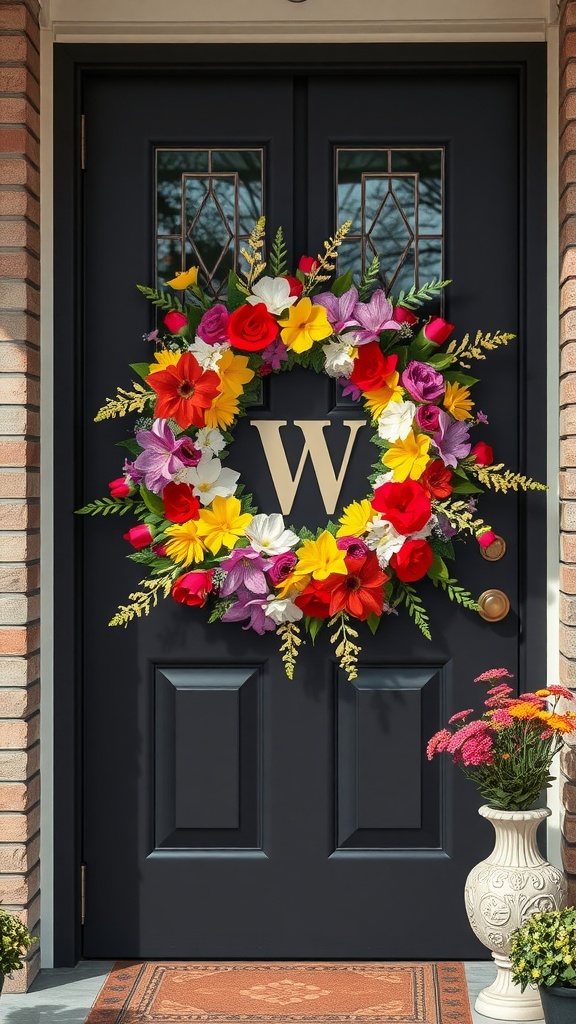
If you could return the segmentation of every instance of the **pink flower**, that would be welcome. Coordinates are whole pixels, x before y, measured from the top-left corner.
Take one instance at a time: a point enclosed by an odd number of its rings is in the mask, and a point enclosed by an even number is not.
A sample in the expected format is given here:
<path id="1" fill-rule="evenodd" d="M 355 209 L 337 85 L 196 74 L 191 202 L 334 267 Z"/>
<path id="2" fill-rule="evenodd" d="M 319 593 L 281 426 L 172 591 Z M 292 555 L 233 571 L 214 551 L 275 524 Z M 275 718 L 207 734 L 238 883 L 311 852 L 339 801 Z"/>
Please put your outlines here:
<path id="1" fill-rule="evenodd" d="M 204 313 L 198 325 L 197 332 L 197 336 L 207 344 L 211 345 L 224 342 L 228 340 L 227 330 L 230 314 L 225 305 L 221 303 L 217 303 Z"/>
<path id="2" fill-rule="evenodd" d="M 513 693 L 513 689 L 506 684 L 501 684 L 498 686 L 494 687 L 488 691 L 488 699 L 484 702 L 486 707 L 491 708 L 501 708 L 506 706 L 509 702 L 509 695 Z"/>
<path id="3" fill-rule="evenodd" d="M 491 723 L 500 726 L 512 726 L 516 720 L 512 717 L 507 709 L 503 708 L 499 708 L 494 710 L 491 716 Z"/>
<path id="4" fill-rule="evenodd" d="M 459 752 L 465 742 L 474 736 L 485 734 L 489 731 L 489 727 L 488 723 L 482 720 L 475 720 L 468 723 L 461 729 L 453 735 L 446 748 L 448 752 L 454 754 Z"/>
<path id="5" fill-rule="evenodd" d="M 514 678 L 514 676 L 508 672 L 507 668 L 494 668 L 485 671 L 473 680 L 476 682 L 490 682 L 493 680 L 500 678 Z"/>
<path id="6" fill-rule="evenodd" d="M 461 749 L 462 761 L 466 766 L 478 766 L 484 764 L 493 764 L 494 762 L 492 737 L 487 733 L 471 737 L 463 745 Z"/>
<path id="7" fill-rule="evenodd" d="M 486 548 L 490 546 L 496 539 L 496 535 L 493 531 L 489 530 L 479 535 L 477 538 L 479 544 L 482 548 Z"/>
<path id="8" fill-rule="evenodd" d="M 423 329 L 424 338 L 440 346 L 448 338 L 455 325 L 449 323 L 441 317 L 431 315 L 430 319 Z"/>
<path id="9" fill-rule="evenodd" d="M 155 529 L 147 524 L 140 524 L 133 527 L 124 534 L 123 538 L 129 542 L 136 550 L 140 550 L 151 545 L 154 535 Z"/>
<path id="10" fill-rule="evenodd" d="M 164 324 L 170 332 L 175 335 L 183 328 L 187 326 L 187 319 L 185 315 L 177 311 L 173 310 L 167 313 L 163 320 Z"/>
<path id="11" fill-rule="evenodd" d="M 467 710 L 461 711 L 453 715 L 449 720 L 448 724 L 452 724 L 455 722 L 463 720 L 471 714 L 472 714 L 474 709 L 469 709 Z"/>
<path id="12" fill-rule="evenodd" d="M 448 729 L 442 729 L 433 736 L 428 743 L 427 748 L 427 756 L 428 760 L 432 760 L 434 754 L 445 751 L 449 742 L 453 736 Z"/>
<path id="13" fill-rule="evenodd" d="M 125 498 L 135 492 L 135 486 L 129 477 L 122 476 L 108 483 L 110 494 L 112 498 Z"/>
<path id="14" fill-rule="evenodd" d="M 546 729 L 541 733 L 540 738 L 542 740 L 547 740 L 551 738 L 554 734 L 554 730 L 550 729 Z"/>
<path id="15" fill-rule="evenodd" d="M 268 570 L 270 579 L 274 586 L 278 586 L 290 574 L 297 563 L 297 556 L 291 551 L 274 556 L 270 561 Z"/>
<path id="16" fill-rule="evenodd" d="M 552 695 L 564 697 L 567 700 L 576 700 L 576 693 L 563 686 L 555 684 L 550 684 L 547 688 Z"/>

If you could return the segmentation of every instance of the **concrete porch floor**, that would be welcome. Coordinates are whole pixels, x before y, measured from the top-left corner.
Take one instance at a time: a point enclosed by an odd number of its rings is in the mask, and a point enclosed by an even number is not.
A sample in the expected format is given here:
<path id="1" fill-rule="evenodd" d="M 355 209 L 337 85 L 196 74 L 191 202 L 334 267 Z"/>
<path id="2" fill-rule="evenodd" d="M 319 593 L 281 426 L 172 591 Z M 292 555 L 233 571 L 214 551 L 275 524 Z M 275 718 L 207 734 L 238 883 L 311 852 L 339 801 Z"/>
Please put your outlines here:
<path id="1" fill-rule="evenodd" d="M 83 961 L 74 968 L 42 971 L 26 995 L 3 995 L 0 999 L 0 1021 L 4 1024 L 84 1024 L 93 1003 L 112 965 L 110 961 Z M 496 971 L 490 962 L 471 962 L 466 964 L 466 971 L 474 1024 L 486 1024 L 492 1019 L 476 1014 L 472 1008 L 479 990 L 492 982 Z"/>

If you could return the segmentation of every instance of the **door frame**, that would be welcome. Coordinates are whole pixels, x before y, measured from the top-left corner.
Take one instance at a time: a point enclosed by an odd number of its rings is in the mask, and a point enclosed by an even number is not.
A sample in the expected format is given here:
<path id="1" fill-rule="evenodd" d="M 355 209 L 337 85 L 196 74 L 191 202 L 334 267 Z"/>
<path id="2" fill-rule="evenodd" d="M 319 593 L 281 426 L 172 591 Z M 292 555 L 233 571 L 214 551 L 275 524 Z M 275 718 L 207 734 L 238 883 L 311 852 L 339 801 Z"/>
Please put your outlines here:
<path id="1" fill-rule="evenodd" d="M 199 66 L 204 73 L 248 69 L 264 76 L 268 72 L 353 72 L 408 73 L 413 70 L 507 73 L 518 77 L 520 98 L 520 136 L 530 157 L 519 169 L 523 214 L 520 225 L 520 335 L 523 322 L 530 322 L 535 335 L 546 336 L 546 43 L 303 44 L 91 44 L 57 43 L 54 47 L 54 392 L 54 489 L 59 508 L 67 516 L 81 504 L 77 472 L 82 447 L 81 360 L 76 339 L 82 336 L 83 312 L 81 124 L 83 87 L 87 77 L 120 70 L 126 73 L 177 73 Z M 80 881 L 82 851 L 81 761 L 82 689 L 81 585 L 82 567 L 79 520 L 75 518 L 70 529 L 55 531 L 54 544 L 54 633 L 54 965 L 73 966 L 81 956 Z M 524 595 L 520 664 L 524 679 L 546 677 L 546 547 L 545 543 L 521 570 L 520 593 Z M 519 469 L 541 480 L 546 472 L 546 440 L 542 438 L 541 421 L 527 416 L 527 408 L 536 408 L 546 376 L 546 347 L 532 346 L 520 359 L 526 402 L 520 413 L 524 429 Z M 545 512 L 528 503 L 525 524 L 545 537 Z M 528 219 L 526 211 L 540 211 Z"/>

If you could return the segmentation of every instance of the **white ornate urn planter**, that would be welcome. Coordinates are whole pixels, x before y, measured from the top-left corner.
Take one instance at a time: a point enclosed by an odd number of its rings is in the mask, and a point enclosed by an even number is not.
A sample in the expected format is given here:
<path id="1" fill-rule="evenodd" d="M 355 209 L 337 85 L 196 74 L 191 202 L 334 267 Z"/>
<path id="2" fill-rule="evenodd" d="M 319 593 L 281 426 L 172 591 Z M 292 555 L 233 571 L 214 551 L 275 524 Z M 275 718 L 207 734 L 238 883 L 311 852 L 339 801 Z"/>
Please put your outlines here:
<path id="1" fill-rule="evenodd" d="M 536 838 L 537 827 L 551 812 L 546 808 L 523 811 L 503 811 L 484 805 L 478 812 L 492 823 L 496 834 L 495 846 L 490 856 L 474 867 L 467 878 L 465 890 L 466 909 L 472 929 L 481 942 L 491 950 L 497 967 L 497 976 L 493 984 L 481 992 L 476 1001 L 476 1010 L 483 1015 L 505 1021 L 532 1021 L 544 1017 L 538 990 L 527 989 L 523 994 L 513 982 L 508 956 L 511 934 L 534 913 L 563 908 L 566 895 L 566 882 L 561 872 L 544 860 L 538 849 Z"/>

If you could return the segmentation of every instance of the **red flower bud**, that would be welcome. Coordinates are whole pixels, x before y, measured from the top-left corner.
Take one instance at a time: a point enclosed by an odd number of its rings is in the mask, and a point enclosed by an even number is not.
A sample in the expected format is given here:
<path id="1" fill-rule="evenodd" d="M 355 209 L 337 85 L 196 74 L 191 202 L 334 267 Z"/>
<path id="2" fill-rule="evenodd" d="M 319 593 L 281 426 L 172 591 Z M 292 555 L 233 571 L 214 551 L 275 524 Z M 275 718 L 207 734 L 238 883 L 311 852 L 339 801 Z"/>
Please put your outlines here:
<path id="1" fill-rule="evenodd" d="M 177 602 L 192 606 L 203 607 L 206 603 L 207 598 L 212 589 L 214 572 L 213 570 L 201 570 L 189 572 L 180 577 L 174 582 L 172 590 L 172 596 Z"/>
<path id="2" fill-rule="evenodd" d="M 394 310 L 393 319 L 399 323 L 405 323 L 411 326 L 417 322 L 418 317 L 409 310 L 402 306 L 397 306 Z"/>
<path id="3" fill-rule="evenodd" d="M 112 498 L 123 498 L 127 497 L 134 492 L 135 489 L 133 484 L 127 477 L 121 477 L 109 482 L 110 494 Z"/>
<path id="4" fill-rule="evenodd" d="M 163 544 L 159 544 L 152 547 L 153 553 L 159 557 L 167 557 L 167 552 L 166 548 Z"/>
<path id="5" fill-rule="evenodd" d="M 432 316 L 427 324 L 423 328 L 424 337 L 429 341 L 431 341 L 438 345 L 442 344 L 446 341 L 455 326 L 449 323 L 442 318 L 437 316 Z"/>
<path id="6" fill-rule="evenodd" d="M 477 537 L 478 542 L 481 547 L 486 548 L 490 546 L 496 539 L 496 535 L 493 531 L 489 530 L 483 533 Z"/>
<path id="7" fill-rule="evenodd" d="M 295 296 L 299 297 L 302 293 L 303 289 L 303 283 L 296 278 L 289 275 L 285 275 L 285 278 L 288 282 L 290 286 L 290 296 Z"/>
<path id="8" fill-rule="evenodd" d="M 318 269 L 318 260 L 310 256 L 303 255 L 300 259 L 298 265 L 298 270 L 307 275 Z"/>
<path id="9" fill-rule="evenodd" d="M 185 315 L 177 311 L 173 310 L 167 313 L 163 320 L 164 324 L 170 333 L 177 334 L 183 327 L 187 326 L 187 319 Z"/>
<path id="10" fill-rule="evenodd" d="M 147 524 L 140 524 L 133 527 L 126 533 L 122 536 L 137 550 L 140 550 L 151 545 L 156 530 Z"/>
<path id="11" fill-rule="evenodd" d="M 494 460 L 492 447 L 481 441 L 479 442 L 472 448 L 471 453 L 475 458 L 477 464 L 483 466 L 487 466 L 492 464 Z"/>

